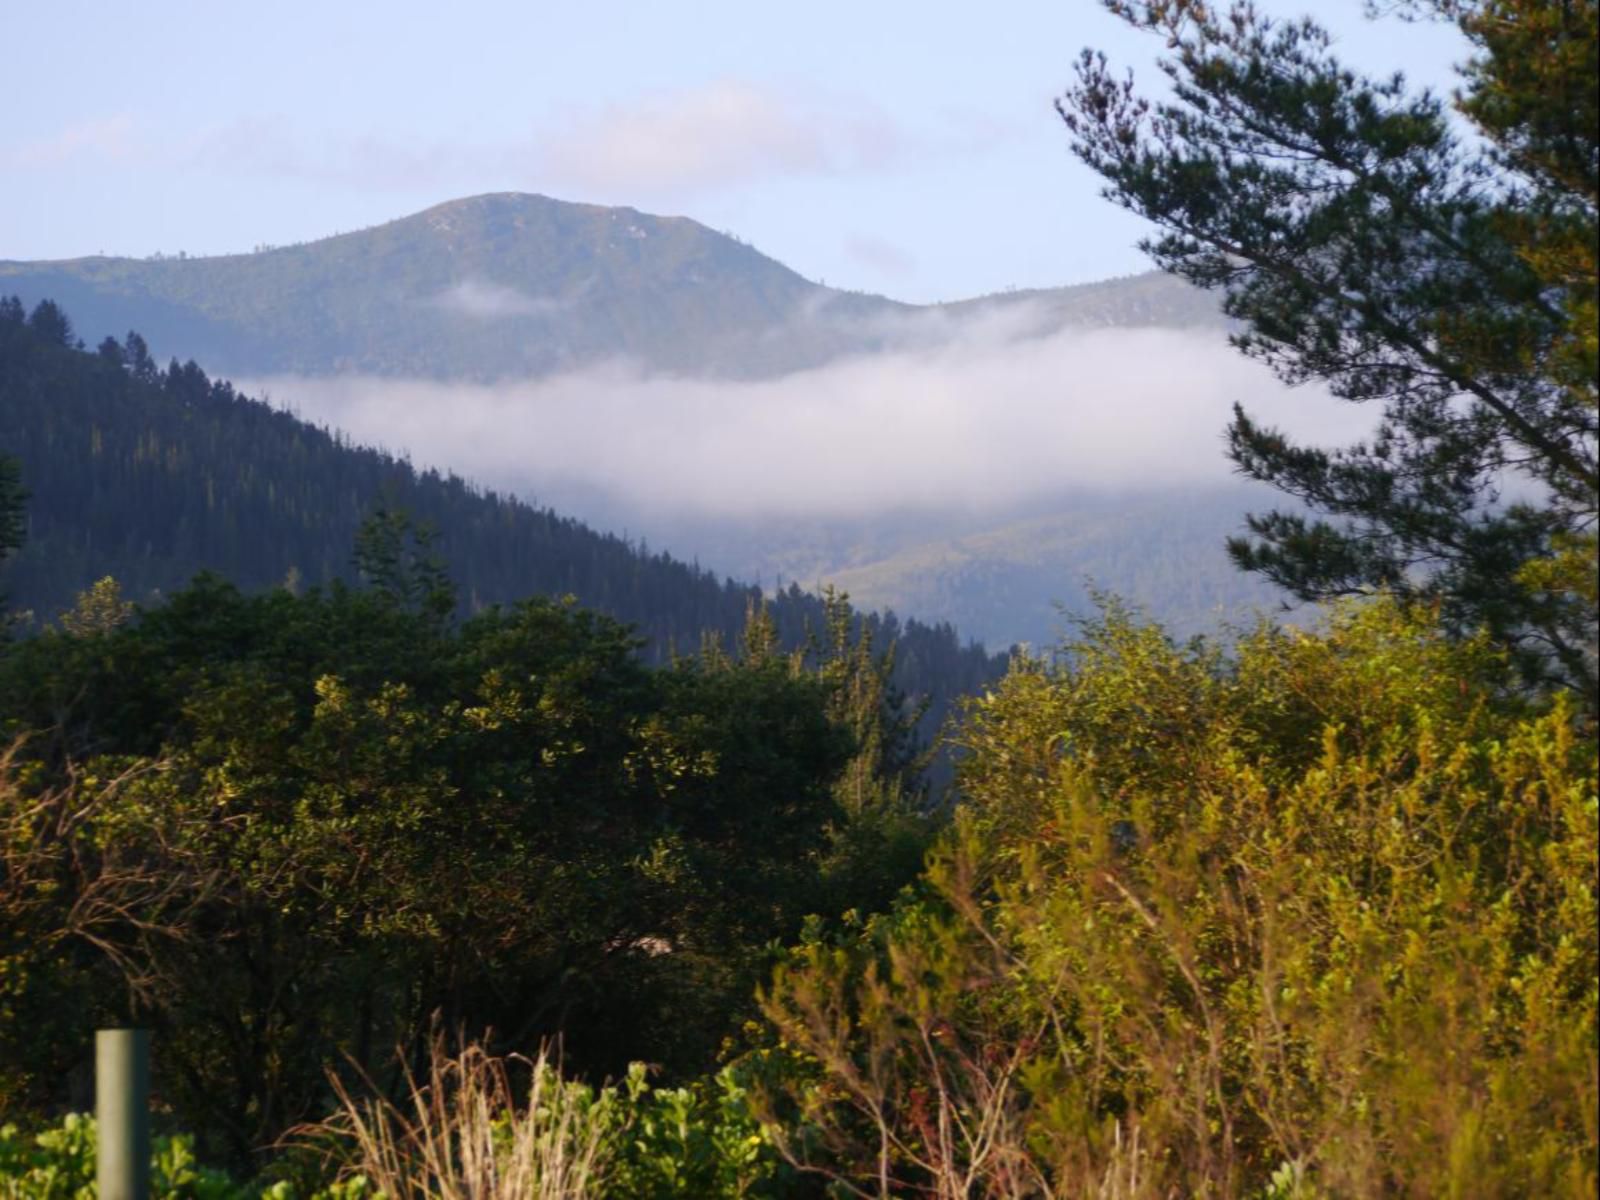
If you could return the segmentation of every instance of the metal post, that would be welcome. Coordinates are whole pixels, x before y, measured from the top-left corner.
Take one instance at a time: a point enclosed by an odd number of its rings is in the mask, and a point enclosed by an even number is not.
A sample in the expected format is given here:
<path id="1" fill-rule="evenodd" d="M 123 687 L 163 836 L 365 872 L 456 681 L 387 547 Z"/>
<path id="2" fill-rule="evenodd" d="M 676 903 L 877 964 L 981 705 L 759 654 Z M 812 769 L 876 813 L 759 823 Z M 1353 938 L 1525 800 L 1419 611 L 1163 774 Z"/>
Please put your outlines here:
<path id="1" fill-rule="evenodd" d="M 151 1155 L 148 1099 L 149 1087 L 149 1034 L 145 1029 L 103 1029 L 96 1032 L 97 1187 L 99 1200 L 148 1200 Z"/>

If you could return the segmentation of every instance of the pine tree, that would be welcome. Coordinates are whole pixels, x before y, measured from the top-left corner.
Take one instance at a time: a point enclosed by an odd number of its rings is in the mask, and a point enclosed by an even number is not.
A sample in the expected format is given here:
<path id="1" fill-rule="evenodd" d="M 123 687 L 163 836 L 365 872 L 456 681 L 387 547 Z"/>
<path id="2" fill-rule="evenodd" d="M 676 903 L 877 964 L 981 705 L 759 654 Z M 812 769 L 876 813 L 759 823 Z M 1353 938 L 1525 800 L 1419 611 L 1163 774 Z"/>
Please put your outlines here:
<path id="1" fill-rule="evenodd" d="M 1173 100 L 1149 102 L 1092 51 L 1080 58 L 1077 83 L 1059 103 L 1077 154 L 1107 180 L 1107 197 L 1157 223 L 1163 232 L 1143 244 L 1162 268 L 1224 295 L 1224 310 L 1244 326 L 1234 343 L 1292 384 L 1317 380 L 1342 399 L 1379 406 L 1383 414 L 1371 439 L 1337 450 L 1302 446 L 1237 409 L 1228 433 L 1229 453 L 1243 475 L 1273 484 L 1320 515 L 1278 511 L 1249 517 L 1251 536 L 1229 543 L 1235 561 L 1308 600 L 1380 588 L 1437 601 L 1447 624 L 1460 631 L 1485 627 L 1516 653 L 1529 678 L 1596 692 L 1595 590 L 1571 584 L 1595 574 L 1597 514 L 1596 245 L 1599 165 L 1595 0 L 1416 0 L 1410 11 L 1455 20 L 1476 50 L 1456 105 L 1486 138 L 1483 144 L 1460 137 L 1439 97 L 1409 91 L 1402 77 L 1366 80 L 1335 59 L 1329 34 L 1309 19 L 1280 23 L 1239 2 L 1224 10 L 1193 0 L 1105 0 L 1114 14 L 1167 40 Z"/>

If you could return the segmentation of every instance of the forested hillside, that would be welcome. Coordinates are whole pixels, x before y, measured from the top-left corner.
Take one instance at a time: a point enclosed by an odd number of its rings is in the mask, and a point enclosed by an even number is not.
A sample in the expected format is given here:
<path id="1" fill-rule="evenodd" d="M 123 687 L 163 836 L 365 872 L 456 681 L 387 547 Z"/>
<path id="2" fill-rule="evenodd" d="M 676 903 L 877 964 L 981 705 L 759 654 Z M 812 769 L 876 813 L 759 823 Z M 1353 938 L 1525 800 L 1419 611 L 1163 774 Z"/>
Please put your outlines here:
<path id="1" fill-rule="evenodd" d="M 946 306 L 914 306 L 817 284 L 740 241 L 688 219 L 506 192 L 460 199 L 369 229 L 296 245 L 214 257 L 84 258 L 55 262 L 0 262 L 0 292 L 19 294 L 29 306 L 49 297 L 69 309 L 88 341 L 140 328 L 159 357 L 194 358 L 235 375 L 356 373 L 458 380 L 530 377 L 610 360 L 624 360 L 655 371 L 740 377 L 770 376 L 891 344 L 909 317 L 959 317 L 1026 304 L 1044 329 L 1067 325 L 1216 324 L 1217 307 L 1201 292 L 1158 275 L 1064 289 L 1004 294 Z"/>
<path id="2" fill-rule="evenodd" d="M 868 309 L 877 314 L 901 308 L 890 301 L 831 292 L 734 239 L 690 220 L 507 193 L 451 202 L 377 227 L 292 246 L 215 257 L 103 258 L 0 265 L 5 291 L 68 303 L 90 339 L 138 325 L 160 355 L 194 356 L 233 373 L 325 373 L 347 371 L 388 375 L 479 379 L 536 375 L 619 356 L 663 369 L 748 374 L 790 369 L 862 343 L 845 330 Z M 773 337 L 803 310 L 825 300 L 836 304 L 841 324 L 821 323 Z"/>
<path id="3" fill-rule="evenodd" d="M 574 595 L 582 604 L 637 626 L 650 662 L 697 650 L 705 633 L 736 640 L 761 592 L 560 515 L 363 448 L 212 380 L 193 362 L 158 368 L 137 333 L 88 351 L 76 348 L 69 320 L 53 303 L 37 307 L 30 316 L 15 298 L 0 303 L 0 445 L 20 462 L 23 485 L 29 492 L 25 545 L 4 570 L 12 606 L 32 612 L 35 624 L 50 622 L 95 580 L 111 574 L 131 598 L 145 602 L 177 589 L 202 569 L 216 572 L 247 590 L 303 587 L 356 578 L 352 556 L 361 522 L 380 507 L 403 512 L 437 531 L 436 547 L 466 614 L 533 595 Z M 938 719 L 953 696 L 974 691 L 1003 670 L 1003 659 L 960 643 L 955 629 L 887 616 L 866 618 L 876 644 L 897 641 L 897 683 L 910 694 L 930 698 L 930 719 Z M 781 643 L 794 646 L 826 623 L 823 602 L 793 586 L 773 598 L 772 615 Z"/>
<path id="4" fill-rule="evenodd" d="M 1110 291 L 992 297 L 969 320 L 870 320 L 848 337 L 905 339 L 869 357 L 775 378 L 836 296 L 690 223 L 498 196 L 310 246 L 233 259 L 54 264 L 77 287 L 50 299 L 0 299 L 0 1200 L 1592 1200 L 1600 1192 L 1600 0 L 1407 0 L 1391 16 L 1453 22 L 1465 59 L 1453 105 L 1341 58 L 1336 32 L 1246 1 L 1104 0 L 1161 48 L 1165 82 L 1153 94 L 1108 55 L 1086 49 L 1059 105 L 1073 153 L 1155 231 L 1143 244 L 1178 289 L 1123 280 Z M 1105 570 L 1064 638 L 1042 654 L 1017 648 L 1003 665 L 950 627 L 859 614 L 835 590 L 770 597 L 698 566 L 740 571 L 710 539 L 727 519 L 761 566 L 804 583 L 824 552 L 860 593 L 1038 620 L 1063 566 Z M 144 305 L 164 335 L 207 329 L 346 376 L 343 406 L 275 409 L 192 362 L 162 366 L 116 304 Z M 1320 606 L 1303 623 L 1263 616 L 1222 636 L 1147 618 L 1211 608 L 1219 492 L 1208 454 L 1282 502 L 1234 520 L 1225 553 L 1254 587 Z M 1216 309 L 1189 305 L 1193 287 L 1220 298 L 1235 348 L 1288 388 L 1307 386 L 1350 421 L 1294 423 L 1214 345 Z M 515 499 L 512 490 L 636 532 L 631 514 L 571 500 L 610 488 L 692 565 Z M 633 365 L 472 387 L 461 371 L 553 370 L 621 346 Z M 1211 328 L 1051 333 L 1052 323 L 1212 322 Z M 150 1052 L 117 1087 L 99 1031 Z M 351 440 L 424 447 L 438 472 Z"/>

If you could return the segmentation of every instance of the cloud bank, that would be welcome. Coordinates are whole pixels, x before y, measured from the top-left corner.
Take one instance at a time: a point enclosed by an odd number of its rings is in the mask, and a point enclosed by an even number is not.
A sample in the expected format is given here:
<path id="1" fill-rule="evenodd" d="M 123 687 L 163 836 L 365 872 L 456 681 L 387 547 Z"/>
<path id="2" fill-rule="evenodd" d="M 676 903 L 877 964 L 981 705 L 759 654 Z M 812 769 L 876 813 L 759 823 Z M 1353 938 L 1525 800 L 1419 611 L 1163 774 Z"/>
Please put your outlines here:
<path id="1" fill-rule="evenodd" d="M 523 134 L 491 141 L 398 139 L 379 133 L 311 133 L 279 118 L 255 116 L 218 125 L 193 137 L 175 156 L 187 165 L 328 183 L 354 188 L 458 189 L 463 179 L 495 180 L 496 184 L 604 196 L 673 198 L 779 176 L 829 175 L 882 169 L 907 158 L 959 148 L 927 143 L 860 98 L 834 102 L 747 80 L 728 78 L 685 88 L 643 93 L 624 104 L 573 107 L 529 121 Z"/>
<path id="2" fill-rule="evenodd" d="M 1309 389 L 1289 390 L 1210 334 L 1151 329 L 1115 329 L 1021 336 L 1017 320 L 958 323 L 943 341 L 834 363 L 774 380 L 751 382 L 652 377 L 618 364 L 538 381 L 484 386 L 352 377 L 251 380 L 248 388 L 357 438 L 490 485 L 559 505 L 569 497 L 609 497 L 617 506 L 666 515 L 835 518 L 889 511 L 999 510 L 1071 489 L 1142 490 L 1212 486 L 1230 479 L 1221 436 L 1235 400 L 1261 419 L 1315 442 L 1343 442 L 1367 432 L 1373 415 Z"/>

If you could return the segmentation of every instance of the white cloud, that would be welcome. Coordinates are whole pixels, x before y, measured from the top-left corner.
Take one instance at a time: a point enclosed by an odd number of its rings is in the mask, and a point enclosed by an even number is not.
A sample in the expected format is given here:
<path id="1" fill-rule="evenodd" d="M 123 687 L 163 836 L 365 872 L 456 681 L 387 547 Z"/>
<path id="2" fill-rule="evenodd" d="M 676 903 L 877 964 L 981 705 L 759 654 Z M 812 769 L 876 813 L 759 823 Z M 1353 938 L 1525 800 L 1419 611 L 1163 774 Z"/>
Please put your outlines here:
<path id="1" fill-rule="evenodd" d="M 517 316 L 549 315 L 567 307 L 571 300 L 561 298 L 533 296 L 514 288 L 483 280 L 469 279 L 456 284 L 435 296 L 428 302 L 434 307 L 474 319 L 489 320 Z"/>
<path id="2" fill-rule="evenodd" d="M 1308 389 L 1290 392 L 1211 334 L 1127 329 L 1021 336 L 1016 325 L 991 321 L 957 324 L 943 341 L 841 362 L 763 382 L 652 378 L 616 365 L 540 381 L 484 386 L 355 378 L 266 380 L 255 385 L 310 418 L 341 427 L 358 439 L 408 451 L 418 463 L 452 469 L 486 484 L 560 503 L 564 497 L 611 497 L 617 504 L 664 513 L 835 517 L 900 509 L 1008 508 L 1068 487 L 1117 489 L 1198 486 L 1225 481 L 1232 471 L 1222 452 L 1222 431 L 1235 399 L 1260 418 L 1318 442 L 1349 440 L 1369 428 L 1372 415 Z"/>
<path id="3" fill-rule="evenodd" d="M 629 202 L 674 200 L 703 191 L 775 176 L 826 175 L 885 169 L 908 157 L 949 152 L 972 153 L 971 132 L 959 121 L 941 142 L 917 138 L 877 108 L 857 98 L 817 98 L 745 80 L 723 79 L 694 87 L 643 94 L 629 101 L 603 107 L 574 106 L 529 124 L 524 135 L 488 142 L 399 139 L 374 133 L 310 133 L 279 117 L 256 116 L 215 126 L 192 139 L 183 159 L 212 169 L 311 179 L 356 188 L 419 188 L 453 192 L 513 187 Z"/>
<path id="4" fill-rule="evenodd" d="M 51 168 L 77 161 L 126 161 L 140 152 L 140 141 L 137 124 L 131 114 L 119 113 L 69 125 L 52 136 L 24 143 L 13 149 L 7 157 L 12 166 L 20 168 Z"/>
<path id="5" fill-rule="evenodd" d="M 533 149 L 534 168 L 583 189 L 602 191 L 684 192 L 776 174 L 821 174 L 881 167 L 907 149 L 906 136 L 885 117 L 870 110 L 830 110 L 743 80 L 723 80 L 693 88 L 642 97 L 628 105 L 572 114 L 561 134 L 542 140 Z"/>

